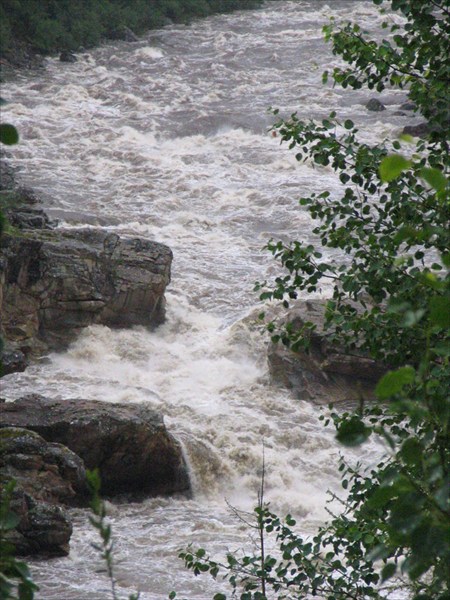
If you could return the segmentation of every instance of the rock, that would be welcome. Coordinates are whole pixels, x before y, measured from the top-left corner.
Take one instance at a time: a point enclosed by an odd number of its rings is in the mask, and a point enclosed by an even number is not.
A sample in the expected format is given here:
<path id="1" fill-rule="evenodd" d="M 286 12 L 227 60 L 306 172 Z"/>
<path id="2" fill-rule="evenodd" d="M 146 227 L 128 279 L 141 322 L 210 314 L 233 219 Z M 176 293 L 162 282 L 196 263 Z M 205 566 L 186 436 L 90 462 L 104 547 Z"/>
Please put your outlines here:
<path id="1" fill-rule="evenodd" d="M 401 104 L 399 108 L 399 109 L 403 111 L 413 111 L 417 108 L 415 103 L 410 101 Z"/>
<path id="2" fill-rule="evenodd" d="M 8 222 L 12 227 L 20 229 L 48 229 L 55 225 L 50 220 L 45 212 L 40 206 L 41 200 L 34 190 L 27 187 L 19 186 L 16 182 L 14 169 L 7 164 L 4 160 L 0 160 L 0 206 L 6 217 Z"/>
<path id="3" fill-rule="evenodd" d="M 116 40 L 130 42 L 136 42 L 140 40 L 136 35 L 130 28 L 126 27 L 122 27 L 117 29 L 116 29 L 110 33 L 108 37 L 113 40 Z"/>
<path id="4" fill-rule="evenodd" d="M 421 138 L 426 137 L 430 134 L 432 130 L 428 122 L 423 122 L 416 125 L 409 125 L 404 127 L 401 134 L 409 135 Z"/>
<path id="5" fill-rule="evenodd" d="M 15 185 L 15 173 L 13 168 L 4 160 L 0 160 L 0 190 L 8 190 L 12 189 Z"/>
<path id="6" fill-rule="evenodd" d="M 72 52 L 68 51 L 62 51 L 60 54 L 59 61 L 69 63 L 73 63 L 77 62 L 77 58 Z"/>
<path id="7" fill-rule="evenodd" d="M 41 209 L 23 206 L 23 207 L 18 206 L 13 210 L 7 211 L 6 214 L 10 225 L 18 229 L 51 229 L 51 222 L 46 213 Z"/>
<path id="8" fill-rule="evenodd" d="M 161 244 L 140 238 L 128 239 L 96 229 L 67 230 L 57 229 L 26 229 L 16 235 L 4 234 L 0 242 L 0 332 L 5 338 L 19 347 L 35 353 L 42 352 L 43 348 L 61 349 L 65 347 L 83 327 L 96 323 L 122 327 L 136 325 L 155 326 L 163 321 L 165 312 L 164 291 L 169 282 L 172 254 L 169 248 Z"/>
<path id="9" fill-rule="evenodd" d="M 311 400 L 318 404 L 334 403 L 346 401 L 358 401 L 361 397 L 372 398 L 374 386 L 380 377 L 386 372 L 386 368 L 368 357 L 356 353 L 350 354 L 327 343 L 327 334 L 323 329 L 325 302 L 318 300 L 313 300 L 291 310 L 288 320 L 292 322 L 294 330 L 299 329 L 308 321 L 314 324 L 318 327 L 311 337 L 311 345 L 309 353 L 303 352 L 294 352 L 279 344 L 270 344 L 269 349 L 269 368 L 273 382 L 293 390 L 298 398 Z"/>
<path id="10" fill-rule="evenodd" d="M 26 554 L 67 555 L 69 541 L 72 531 L 71 521 L 66 511 L 60 505 L 79 506 L 88 505 L 88 490 L 84 462 L 68 448 L 56 443 L 49 443 L 37 433 L 21 428 L 5 427 L 0 429 L 0 480 L 3 486 L 14 479 L 15 483 L 10 509 L 19 516 L 20 521 L 16 529 L 12 531 L 8 538 L 16 547 L 16 554 Z M 2 404 L 2 412 L 8 404 Z"/>
<path id="11" fill-rule="evenodd" d="M 48 441 L 61 443 L 82 458 L 88 469 L 99 468 L 103 493 L 110 495 L 129 493 L 152 495 L 180 492 L 189 492 L 190 486 L 187 468 L 180 444 L 167 432 L 161 415 L 144 404 L 111 404 L 107 402 L 84 400 L 53 400 L 37 395 L 30 395 L 13 402 L 3 404 L 0 416 L 0 427 L 24 427 L 38 433 Z"/>
<path id="12" fill-rule="evenodd" d="M 367 110 L 377 112 L 384 111 L 386 108 L 383 103 L 379 100 L 375 98 L 371 98 L 367 103 L 366 106 Z"/>
<path id="13" fill-rule="evenodd" d="M 0 376 L 7 375 L 16 372 L 23 372 L 29 364 L 25 355 L 21 350 L 15 349 L 7 345 L 0 353 Z"/>

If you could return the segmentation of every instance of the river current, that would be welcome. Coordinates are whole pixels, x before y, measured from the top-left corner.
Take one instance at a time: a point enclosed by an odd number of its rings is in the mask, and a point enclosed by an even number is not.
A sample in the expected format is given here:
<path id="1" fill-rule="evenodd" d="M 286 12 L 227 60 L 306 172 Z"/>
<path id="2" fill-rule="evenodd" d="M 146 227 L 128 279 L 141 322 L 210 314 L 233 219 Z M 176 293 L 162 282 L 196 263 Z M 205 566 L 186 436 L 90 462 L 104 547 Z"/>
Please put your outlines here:
<path id="1" fill-rule="evenodd" d="M 151 333 L 143 328 L 116 331 L 102 326 L 88 327 L 64 354 L 52 354 L 23 373 L 4 377 L 2 394 L 11 400 L 31 391 L 54 397 L 99 399 L 108 402 L 146 402 L 163 413 L 168 429 L 182 441 L 191 469 L 194 498 L 153 498 L 142 503 L 109 505 L 116 546 L 118 588 L 123 597 L 139 588 L 142 600 L 163 600 L 172 589 L 191 600 L 206 600 L 226 586 L 205 576 L 196 579 L 177 558 L 177 551 L 192 542 L 221 557 L 227 549 L 253 549 L 250 533 L 230 512 L 227 504 L 250 511 L 255 503 L 265 448 L 266 498 L 275 510 L 297 516 L 300 530 L 309 533 L 325 518 L 326 489 L 339 489 L 336 465 L 341 450 L 318 420 L 320 409 L 269 383 L 267 364 L 267 337 L 255 324 L 261 307 L 252 284 L 278 274 L 278 266 L 262 248 L 269 239 L 311 239 L 312 222 L 296 202 L 300 196 L 327 189 L 338 194 L 340 184 L 330 169 L 297 164 L 294 155 L 267 131 L 275 119 L 267 110 L 271 105 L 287 115 L 296 110 L 302 118 L 324 118 L 332 109 L 357 123 L 365 140 L 393 137 L 411 118 L 394 115 L 405 96 L 394 91 L 382 95 L 388 110 L 370 114 L 364 105 L 373 94 L 341 90 L 320 84 L 322 71 L 338 62 L 322 39 L 321 29 L 331 16 L 355 20 L 364 28 L 375 28 L 381 19 L 370 0 L 299 0 L 269 2 L 260 10 L 215 16 L 186 26 L 172 25 L 146 34 L 136 43 L 112 43 L 78 56 L 78 63 L 64 64 L 50 57 L 43 73 L 22 75 L 8 87 L 9 104 L 4 114 L 21 132 L 21 143 L 12 149 L 12 163 L 19 168 L 20 181 L 41 193 L 47 211 L 65 227 L 101 227 L 121 235 L 143 236 L 168 244 L 174 252 L 172 281 L 167 291 L 167 322 Z M 97 536 L 88 522 L 88 511 L 73 510 L 74 526 L 70 557 L 31 563 L 34 575 L 41 588 L 39 600 L 101 600 L 109 598 L 108 583 L 101 560 L 90 544 Z M 352 459 L 369 460 L 374 448 L 369 446 L 349 454 Z"/>

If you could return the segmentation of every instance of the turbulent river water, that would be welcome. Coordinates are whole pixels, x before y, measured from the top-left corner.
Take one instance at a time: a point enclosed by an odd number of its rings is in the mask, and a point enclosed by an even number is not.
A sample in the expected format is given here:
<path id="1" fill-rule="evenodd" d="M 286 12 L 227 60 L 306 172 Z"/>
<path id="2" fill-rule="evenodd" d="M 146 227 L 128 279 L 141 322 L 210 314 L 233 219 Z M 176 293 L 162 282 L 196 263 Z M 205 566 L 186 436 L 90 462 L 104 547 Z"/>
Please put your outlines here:
<path id="1" fill-rule="evenodd" d="M 318 420 L 319 409 L 270 384 L 266 361 L 267 338 L 253 325 L 260 307 L 252 284 L 277 274 L 278 267 L 262 248 L 269 238 L 310 238 L 311 221 L 298 205 L 297 198 L 314 191 L 339 192 L 339 184 L 330 169 L 298 164 L 292 153 L 267 131 L 274 119 L 267 110 L 270 105 L 305 118 L 323 118 L 334 108 L 344 118 L 351 117 L 369 141 L 395 135 L 407 119 L 394 114 L 405 97 L 392 91 L 384 95 L 387 111 L 373 114 L 364 108 L 370 93 L 344 91 L 321 85 L 321 72 L 338 61 L 322 40 L 321 29 L 332 15 L 338 19 L 351 18 L 370 30 L 381 21 L 370 0 L 300 0 L 268 2 L 262 9 L 199 20 L 188 26 L 171 26 L 146 34 L 138 43 L 112 43 L 79 56 L 78 63 L 64 64 L 49 58 L 44 74 L 23 75 L 8 87 L 9 104 L 4 115 L 20 129 L 21 143 L 11 151 L 13 164 L 19 167 L 20 180 L 40 191 L 47 209 L 64 227 L 100 226 L 123 235 L 139 235 L 169 244 L 174 253 L 173 276 L 167 295 L 167 322 L 152 333 L 142 328 L 114 331 L 102 326 L 89 327 L 69 349 L 4 380 L 2 394 L 12 399 L 29 392 L 41 392 L 49 396 L 100 399 L 106 402 L 146 402 L 163 412 L 168 429 L 182 441 L 190 465 L 194 498 L 156 498 L 137 504 L 110 505 L 115 540 L 119 591 L 124 595 L 140 588 L 142 600 L 162 600 L 172 588 L 190 599 L 205 600 L 224 587 L 206 577 L 194 578 L 177 559 L 177 550 L 193 542 L 220 556 L 228 549 L 253 548 L 248 532 L 229 512 L 226 501 L 247 511 L 254 505 L 261 472 L 263 442 L 265 447 L 267 500 L 281 513 L 289 511 L 298 517 L 300 529 L 308 534 L 325 516 L 326 489 L 338 489 L 336 463 L 340 450 Z M 95 538 L 85 510 L 73 511 L 75 525 L 70 557 L 32 563 L 42 600 L 102 600 L 109 597 L 108 582 L 100 559 L 90 544 Z M 367 460 L 373 448 L 367 447 L 353 454 Z"/>

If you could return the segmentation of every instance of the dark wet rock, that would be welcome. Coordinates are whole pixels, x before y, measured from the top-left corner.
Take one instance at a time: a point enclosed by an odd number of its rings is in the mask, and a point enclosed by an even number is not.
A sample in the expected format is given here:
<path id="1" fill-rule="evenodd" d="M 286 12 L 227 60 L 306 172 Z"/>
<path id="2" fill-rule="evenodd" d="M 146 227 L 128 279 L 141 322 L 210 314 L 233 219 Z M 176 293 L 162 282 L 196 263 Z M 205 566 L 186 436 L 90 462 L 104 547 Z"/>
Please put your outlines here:
<path id="1" fill-rule="evenodd" d="M 19 229 L 47 229 L 55 225 L 49 218 L 40 205 L 41 200 L 37 193 L 30 188 L 18 185 L 16 181 L 15 170 L 4 160 L 0 160 L 0 207 L 10 226 Z"/>
<path id="2" fill-rule="evenodd" d="M 330 344 L 327 340 L 327 334 L 323 328 L 325 303 L 318 300 L 305 302 L 291 311 L 289 319 L 292 323 L 294 331 L 301 328 L 307 321 L 313 323 L 318 327 L 311 337 L 311 347 L 309 352 L 294 352 L 279 344 L 271 344 L 269 348 L 269 368 L 273 381 L 293 390 L 300 399 L 309 399 L 319 404 L 325 404 L 331 402 L 354 401 L 363 397 L 371 399 L 376 382 L 386 371 L 385 367 L 360 353 L 350 354 Z"/>
<path id="3" fill-rule="evenodd" d="M 399 109 L 403 111 L 414 111 L 416 108 L 416 104 L 413 102 L 409 101 L 400 105 Z"/>
<path id="4" fill-rule="evenodd" d="M 403 134 L 421 138 L 426 137 L 431 133 L 432 129 L 428 122 L 423 122 L 416 125 L 409 125 L 404 127 L 402 132 Z"/>
<path id="5" fill-rule="evenodd" d="M 0 353 L 0 376 L 8 375 L 15 372 L 23 372 L 28 365 L 27 357 L 21 350 L 12 348 L 10 345 L 6 345 L 4 349 Z"/>
<path id="6" fill-rule="evenodd" d="M 121 327 L 136 325 L 155 326 L 163 321 L 165 312 L 164 291 L 169 282 L 172 254 L 169 248 L 155 242 L 139 238 L 127 239 L 96 229 L 67 230 L 57 229 L 26 229 L 19 233 L 4 235 L 0 242 L 0 331 L 7 340 L 34 353 L 42 352 L 43 348 L 64 348 L 82 328 L 95 323 Z"/>
<path id="7" fill-rule="evenodd" d="M 375 98 L 371 98 L 367 103 L 366 106 L 367 110 L 377 112 L 384 111 L 386 108 L 384 104 L 379 100 Z"/>
<path id="8" fill-rule="evenodd" d="M 4 160 L 0 160 L 0 190 L 8 190 L 12 189 L 15 185 L 15 172 L 13 168 Z"/>
<path id="9" fill-rule="evenodd" d="M 48 441 L 61 443 L 82 458 L 88 469 L 99 468 L 103 493 L 110 495 L 129 493 L 152 495 L 180 492 L 189 492 L 190 486 L 187 468 L 180 445 L 166 429 L 161 415 L 144 404 L 111 404 L 107 402 L 84 400 L 55 400 L 36 395 L 30 395 L 13 402 L 3 404 L 0 416 L 0 427 L 23 427 L 35 431 Z"/>
<path id="10" fill-rule="evenodd" d="M 68 51 L 62 51 L 60 54 L 59 61 L 69 63 L 73 63 L 77 62 L 77 58 L 72 52 Z"/>
<path id="11" fill-rule="evenodd" d="M 21 519 L 18 525 L 7 538 L 15 545 L 17 554 L 67 555 L 72 528 L 69 516 L 63 506 L 86 506 L 88 502 L 88 490 L 84 463 L 79 457 L 67 448 L 57 443 L 50 443 L 35 432 L 26 429 L 13 427 L 2 427 L 0 431 L 0 480 L 2 487 L 13 480 L 15 484 L 10 508 Z M 2 406 L 2 414 L 9 404 L 5 402 Z"/>
<path id="12" fill-rule="evenodd" d="M 140 41 L 138 37 L 130 28 L 126 27 L 121 27 L 111 32 L 108 36 L 110 39 L 129 42 L 135 42 Z"/>
<path id="13" fill-rule="evenodd" d="M 17 207 L 16 209 L 7 211 L 6 214 L 9 224 L 18 229 L 51 229 L 51 223 L 49 217 L 42 209 L 27 207 Z"/>
<path id="14" fill-rule="evenodd" d="M 45 58 L 37 52 L 28 44 L 14 40 L 12 45 L 2 56 L 0 62 L 0 79 L 3 81 L 11 79 L 16 76 L 18 71 L 30 70 L 35 71 L 43 70 L 45 65 Z"/>
<path id="15" fill-rule="evenodd" d="M 0 463 L 3 478 L 14 479 L 24 492 L 38 500 L 52 504 L 63 504 L 72 506 L 86 505 L 88 493 L 84 463 L 74 452 L 60 444 L 49 442 L 36 432 L 22 428 L 1 425 L 0 432 Z M 2 418 L 8 414 L 8 408 L 11 403 L 2 403 Z"/>

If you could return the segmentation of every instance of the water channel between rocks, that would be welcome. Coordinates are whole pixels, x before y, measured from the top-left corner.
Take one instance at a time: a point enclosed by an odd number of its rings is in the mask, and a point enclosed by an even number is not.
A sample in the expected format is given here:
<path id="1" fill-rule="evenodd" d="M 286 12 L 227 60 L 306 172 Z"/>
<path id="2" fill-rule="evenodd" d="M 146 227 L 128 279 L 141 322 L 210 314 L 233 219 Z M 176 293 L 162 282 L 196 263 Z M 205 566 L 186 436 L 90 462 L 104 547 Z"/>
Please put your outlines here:
<path id="1" fill-rule="evenodd" d="M 405 96 L 393 92 L 385 93 L 386 112 L 370 113 L 364 108 L 370 93 L 344 91 L 321 85 L 321 72 L 336 60 L 322 40 L 321 28 L 331 16 L 352 19 L 370 30 L 381 20 L 373 4 L 364 0 L 299 0 L 295 2 L 269 2 L 260 10 L 219 16 L 149 32 L 138 43 L 113 43 L 81 55 L 77 63 L 67 64 L 49 58 L 45 73 L 22 76 L 8 87 L 9 104 L 4 115 L 20 129 L 21 143 L 11 151 L 23 182 L 40 191 L 47 209 L 65 226 L 99 226 L 122 235 L 138 235 L 168 244 L 174 252 L 173 276 L 167 295 L 167 322 L 152 333 L 142 328 L 116 331 L 101 326 L 89 327 L 67 351 L 4 379 L 2 393 L 11 400 L 31 391 L 53 397 L 101 399 L 106 402 L 146 402 L 163 413 L 169 430 L 183 442 L 192 470 L 194 499 L 154 498 L 139 504 L 110 506 L 115 539 L 119 588 L 124 595 L 140 588 L 142 600 L 163 600 L 172 589 L 193 600 L 205 600 L 224 587 L 206 577 L 194 578 L 176 557 L 178 549 L 192 542 L 220 556 L 228 549 L 253 547 L 248 531 L 230 515 L 226 502 L 247 510 L 254 505 L 261 472 L 263 440 L 265 447 L 267 498 L 274 510 L 296 514 L 301 530 L 308 533 L 325 518 L 326 489 L 338 489 L 336 464 L 340 449 L 318 420 L 319 408 L 269 384 L 266 360 L 267 338 L 253 325 L 260 308 L 252 283 L 276 275 L 278 267 L 262 248 L 268 239 L 310 238 L 312 226 L 296 199 L 313 191 L 339 192 L 339 183 L 330 169 L 298 164 L 290 151 L 267 131 L 274 119 L 267 111 L 270 105 L 305 118 L 323 118 L 333 109 L 357 122 L 365 139 L 374 140 L 395 135 L 410 119 L 393 115 Z M 73 511 L 75 528 L 69 558 L 32 562 L 33 572 L 41 587 L 40 600 L 102 600 L 108 598 L 108 584 L 101 561 L 89 543 L 96 538 L 85 511 Z M 353 452 L 353 457 L 369 458 L 373 447 Z"/>

